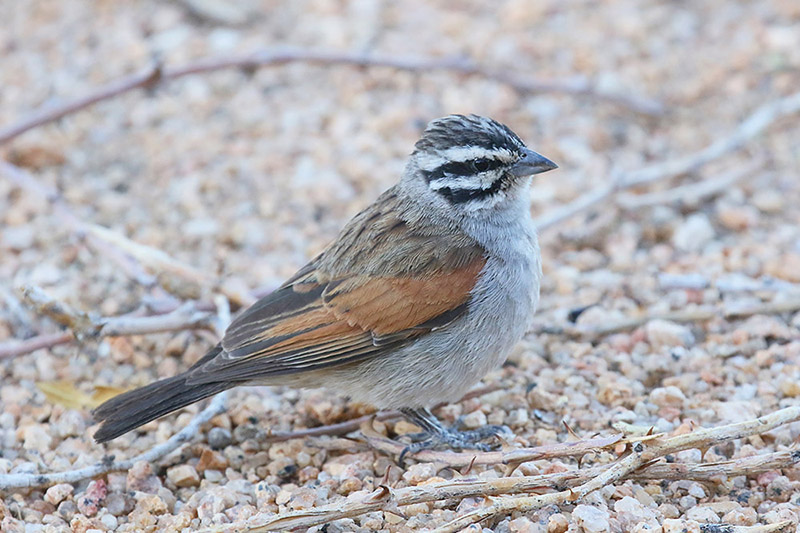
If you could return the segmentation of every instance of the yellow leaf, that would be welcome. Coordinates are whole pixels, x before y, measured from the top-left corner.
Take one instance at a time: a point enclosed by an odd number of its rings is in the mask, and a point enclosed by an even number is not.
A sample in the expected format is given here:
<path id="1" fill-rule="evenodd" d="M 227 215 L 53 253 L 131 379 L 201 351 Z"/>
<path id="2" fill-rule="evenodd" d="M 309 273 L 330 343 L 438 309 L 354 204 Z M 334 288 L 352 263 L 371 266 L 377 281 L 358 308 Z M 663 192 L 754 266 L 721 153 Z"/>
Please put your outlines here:
<path id="1" fill-rule="evenodd" d="M 88 394 L 78 389 L 73 383 L 66 381 L 55 381 L 51 382 L 38 382 L 37 386 L 45 395 L 48 402 L 68 408 L 73 409 L 83 409 L 96 407 L 105 401 L 125 391 L 126 390 L 114 387 L 102 386 L 95 386 L 93 394 Z"/>
<path id="2" fill-rule="evenodd" d="M 108 400 L 128 390 L 120 388 L 108 386 L 96 385 L 94 388 L 94 392 L 91 397 L 91 403 L 86 407 L 94 408 Z"/>
<path id="3" fill-rule="evenodd" d="M 55 381 L 53 382 L 41 382 L 37 383 L 37 387 L 44 393 L 48 402 L 72 409 L 81 409 L 91 400 L 90 396 L 76 388 L 73 383 L 65 381 Z"/>

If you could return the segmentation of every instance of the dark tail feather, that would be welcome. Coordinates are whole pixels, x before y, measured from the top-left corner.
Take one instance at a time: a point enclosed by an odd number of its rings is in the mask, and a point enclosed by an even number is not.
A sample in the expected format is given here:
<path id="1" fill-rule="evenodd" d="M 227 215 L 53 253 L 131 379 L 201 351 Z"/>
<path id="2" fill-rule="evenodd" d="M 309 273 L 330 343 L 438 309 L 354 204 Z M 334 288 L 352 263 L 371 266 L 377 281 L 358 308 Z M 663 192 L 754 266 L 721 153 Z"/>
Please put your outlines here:
<path id="1" fill-rule="evenodd" d="M 220 382 L 187 384 L 187 374 L 180 374 L 119 395 L 103 403 L 93 411 L 94 419 L 103 423 L 94 435 L 95 441 L 99 443 L 109 441 L 153 420 L 186 406 L 218 393 L 230 387 L 229 383 Z"/>

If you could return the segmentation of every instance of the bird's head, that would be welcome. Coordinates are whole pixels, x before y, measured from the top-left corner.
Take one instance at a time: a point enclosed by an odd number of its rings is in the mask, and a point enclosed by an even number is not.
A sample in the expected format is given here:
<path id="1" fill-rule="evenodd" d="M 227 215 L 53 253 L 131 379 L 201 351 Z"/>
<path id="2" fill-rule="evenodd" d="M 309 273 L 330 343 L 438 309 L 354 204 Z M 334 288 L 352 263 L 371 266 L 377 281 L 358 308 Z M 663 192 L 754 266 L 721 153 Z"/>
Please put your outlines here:
<path id="1" fill-rule="evenodd" d="M 556 164 L 526 147 L 522 140 L 508 127 L 492 119 L 475 115 L 450 115 L 430 122 L 415 146 L 406 179 L 422 180 L 432 193 L 449 204 L 470 212 L 496 207 L 514 195 L 517 189 L 528 185 L 530 176 L 557 168 Z"/>

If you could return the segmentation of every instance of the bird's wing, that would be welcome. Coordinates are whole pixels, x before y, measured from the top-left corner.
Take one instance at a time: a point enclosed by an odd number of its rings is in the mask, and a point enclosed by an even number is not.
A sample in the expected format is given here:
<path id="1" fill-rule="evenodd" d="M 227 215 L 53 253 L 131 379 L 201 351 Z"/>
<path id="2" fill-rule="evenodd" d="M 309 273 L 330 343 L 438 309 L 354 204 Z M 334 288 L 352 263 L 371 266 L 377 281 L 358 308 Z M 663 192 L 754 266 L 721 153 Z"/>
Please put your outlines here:
<path id="1" fill-rule="evenodd" d="M 211 358 L 205 358 L 191 369 L 187 378 L 189 382 L 202 383 L 221 381 L 244 382 L 272 376 L 313 370 L 352 362 L 388 353 L 419 335 L 445 325 L 466 311 L 470 294 L 486 261 L 484 250 L 473 242 L 454 237 L 430 236 L 424 227 L 419 231 L 404 226 L 401 231 L 388 232 L 380 227 L 381 242 L 373 241 L 372 262 L 349 261 L 349 255 L 363 249 L 359 243 L 329 248 L 275 292 L 258 301 L 231 324 L 221 342 L 222 351 Z M 342 232 L 370 239 L 376 228 L 359 228 L 358 224 L 370 224 L 365 211 Z M 395 220 L 391 226 L 396 230 L 406 223 Z M 397 254 L 398 248 L 409 252 Z"/>

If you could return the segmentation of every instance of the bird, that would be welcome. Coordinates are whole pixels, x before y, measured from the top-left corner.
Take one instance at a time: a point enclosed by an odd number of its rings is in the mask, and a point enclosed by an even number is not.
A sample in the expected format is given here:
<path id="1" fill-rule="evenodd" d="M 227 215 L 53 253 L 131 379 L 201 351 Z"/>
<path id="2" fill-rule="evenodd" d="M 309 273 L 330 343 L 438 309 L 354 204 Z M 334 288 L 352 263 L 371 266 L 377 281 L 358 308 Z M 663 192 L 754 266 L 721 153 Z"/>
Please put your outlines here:
<path id="1" fill-rule="evenodd" d="M 529 193 L 532 176 L 557 168 L 556 164 L 531 149 L 509 127 L 485 116 L 456 114 L 431 121 L 417 141 L 399 181 L 346 224 L 333 242 L 275 291 L 254 303 L 231 322 L 220 342 L 184 372 L 116 396 L 97 407 L 92 414 L 100 425 L 93 438 L 99 443 L 109 441 L 164 415 L 233 387 L 244 385 L 283 385 L 301 388 L 324 388 L 379 409 L 397 409 L 423 431 L 402 453 L 441 446 L 457 449 L 490 449 L 483 441 L 508 429 L 501 426 L 485 426 L 468 432 L 445 426 L 431 411 L 432 406 L 456 401 L 488 372 L 501 365 L 524 334 L 537 305 L 542 271 L 540 249 L 530 211 Z"/>

